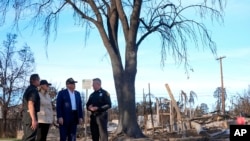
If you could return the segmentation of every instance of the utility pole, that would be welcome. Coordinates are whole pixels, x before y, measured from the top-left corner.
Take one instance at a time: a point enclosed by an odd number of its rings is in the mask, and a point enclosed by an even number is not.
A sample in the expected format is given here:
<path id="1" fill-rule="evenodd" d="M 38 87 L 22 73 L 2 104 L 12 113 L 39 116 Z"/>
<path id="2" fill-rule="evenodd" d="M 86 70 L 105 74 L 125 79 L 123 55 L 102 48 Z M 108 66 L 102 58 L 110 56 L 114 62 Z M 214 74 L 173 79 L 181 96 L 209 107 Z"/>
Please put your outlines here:
<path id="1" fill-rule="evenodd" d="M 154 121 L 152 107 L 151 95 L 150 88 L 150 83 L 148 83 L 149 94 L 149 98 L 150 110 L 151 118 L 151 122 L 153 130 L 154 132 L 155 130 L 154 125 Z"/>
<path id="2" fill-rule="evenodd" d="M 224 116 L 225 113 L 225 94 L 223 80 L 223 74 L 222 63 L 222 59 L 227 57 L 225 56 L 223 56 L 216 59 L 217 60 L 221 61 L 220 62 L 220 67 L 221 81 L 221 94 L 222 108 L 222 112 Z"/>

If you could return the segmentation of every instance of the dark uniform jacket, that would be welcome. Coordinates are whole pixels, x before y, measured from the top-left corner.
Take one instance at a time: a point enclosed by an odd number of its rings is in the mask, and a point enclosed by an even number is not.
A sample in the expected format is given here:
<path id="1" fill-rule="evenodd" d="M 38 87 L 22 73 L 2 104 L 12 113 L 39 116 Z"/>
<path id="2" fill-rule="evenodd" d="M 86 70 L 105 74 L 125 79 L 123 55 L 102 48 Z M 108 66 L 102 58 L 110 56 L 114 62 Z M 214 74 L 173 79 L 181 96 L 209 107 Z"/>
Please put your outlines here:
<path id="1" fill-rule="evenodd" d="M 72 120 L 72 108 L 70 96 L 68 90 L 69 89 L 64 89 L 58 93 L 57 100 L 56 104 L 57 118 L 63 118 L 64 124 L 70 124 L 70 123 Z M 74 91 L 76 103 L 77 113 L 78 120 L 77 118 L 76 121 L 77 119 L 76 123 L 78 123 L 79 118 L 83 118 L 82 103 L 80 93 L 78 91 Z"/>
<path id="2" fill-rule="evenodd" d="M 93 92 L 90 96 L 87 103 L 86 104 L 88 110 L 88 107 L 92 104 L 94 106 L 98 107 L 98 110 L 96 112 L 92 112 L 92 114 L 96 114 L 101 113 L 107 111 L 110 107 L 111 109 L 111 101 L 110 96 L 108 92 L 101 88 L 101 89 L 98 90 Z"/>
<path id="3" fill-rule="evenodd" d="M 30 85 L 25 91 L 23 97 L 23 119 L 22 119 L 25 124 L 30 124 L 32 121 L 28 108 L 28 101 L 33 101 L 34 103 L 35 115 L 37 119 L 37 112 L 41 111 L 40 110 L 40 97 L 36 86 L 32 85 Z"/>

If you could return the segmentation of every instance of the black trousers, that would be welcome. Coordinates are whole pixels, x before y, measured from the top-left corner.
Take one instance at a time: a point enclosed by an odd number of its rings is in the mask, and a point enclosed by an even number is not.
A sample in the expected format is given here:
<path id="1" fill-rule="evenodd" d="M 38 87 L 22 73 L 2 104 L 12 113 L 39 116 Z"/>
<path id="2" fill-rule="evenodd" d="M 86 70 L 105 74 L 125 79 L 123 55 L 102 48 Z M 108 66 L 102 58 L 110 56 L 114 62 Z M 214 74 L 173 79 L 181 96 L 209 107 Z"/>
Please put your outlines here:
<path id="1" fill-rule="evenodd" d="M 24 134 L 22 138 L 22 141 L 35 141 L 37 133 L 37 129 L 35 130 L 34 131 L 31 127 L 31 122 L 30 124 L 24 123 L 23 126 Z"/>
<path id="2" fill-rule="evenodd" d="M 108 141 L 108 135 L 107 126 L 108 120 L 108 116 L 107 112 L 101 112 L 103 113 L 95 114 L 97 115 L 93 114 L 90 117 L 91 121 L 90 119 L 90 124 L 92 139 L 94 141 L 99 141 L 100 138 L 100 141 Z"/>
<path id="3" fill-rule="evenodd" d="M 50 126 L 50 124 L 44 123 L 39 123 L 37 131 L 37 137 L 36 141 L 46 141 L 47 136 Z"/>

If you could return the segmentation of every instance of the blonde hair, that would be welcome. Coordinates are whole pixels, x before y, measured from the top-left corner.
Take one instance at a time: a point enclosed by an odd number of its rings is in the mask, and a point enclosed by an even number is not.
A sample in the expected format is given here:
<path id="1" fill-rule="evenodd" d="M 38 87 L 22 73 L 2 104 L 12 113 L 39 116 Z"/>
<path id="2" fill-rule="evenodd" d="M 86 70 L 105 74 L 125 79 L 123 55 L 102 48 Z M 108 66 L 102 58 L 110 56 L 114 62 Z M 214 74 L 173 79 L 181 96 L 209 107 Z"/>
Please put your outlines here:
<path id="1" fill-rule="evenodd" d="M 41 86 L 38 86 L 37 89 L 40 93 L 42 89 Z"/>
<path id="2" fill-rule="evenodd" d="M 39 86 L 38 85 L 37 89 L 39 93 L 47 93 L 49 91 L 47 91 L 41 88 L 43 87 Z"/>

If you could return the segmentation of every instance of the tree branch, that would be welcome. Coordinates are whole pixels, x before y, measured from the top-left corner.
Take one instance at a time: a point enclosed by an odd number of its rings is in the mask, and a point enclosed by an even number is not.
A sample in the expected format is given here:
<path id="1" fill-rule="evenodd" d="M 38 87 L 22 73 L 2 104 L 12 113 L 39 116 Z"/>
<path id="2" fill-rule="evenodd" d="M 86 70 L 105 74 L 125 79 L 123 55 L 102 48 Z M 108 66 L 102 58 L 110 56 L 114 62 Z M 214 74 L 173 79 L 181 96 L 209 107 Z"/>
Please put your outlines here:
<path id="1" fill-rule="evenodd" d="M 46 41 L 45 39 L 46 43 L 47 46 L 48 42 L 49 36 L 50 34 L 50 30 L 51 22 L 54 18 L 54 30 L 57 31 L 57 26 L 58 14 L 63 8 L 66 4 L 66 2 L 64 2 L 55 12 L 51 12 L 45 19 L 44 24 L 44 33 L 46 36 Z M 56 31 L 55 33 L 57 33 Z"/>
<path id="2" fill-rule="evenodd" d="M 124 11 L 124 9 L 122 5 L 122 1 L 121 3 L 122 0 L 116 0 L 116 5 L 120 21 L 121 21 L 124 35 L 125 39 L 125 40 L 129 40 L 127 39 L 128 37 L 129 26 L 128 22 L 127 17 Z"/>
<path id="3" fill-rule="evenodd" d="M 90 21 L 91 22 L 96 25 L 97 25 L 97 21 L 94 19 L 88 16 L 84 13 L 70 0 L 66 0 L 66 2 L 70 4 L 75 11 L 83 18 Z"/>
<path id="4" fill-rule="evenodd" d="M 103 22 L 101 14 L 98 9 L 98 7 L 97 7 L 95 2 L 92 0 L 87 0 L 87 4 L 88 2 L 90 6 L 94 12 L 96 16 L 97 20 L 99 24 L 103 24 Z"/>
<path id="5" fill-rule="evenodd" d="M 143 22 L 141 23 L 144 23 L 147 29 L 147 32 L 142 35 L 136 44 L 137 47 L 139 47 L 139 46 L 145 38 L 151 34 L 152 33 L 156 31 L 157 31 L 157 29 L 162 25 L 160 24 L 159 24 L 153 27 L 149 27 Z"/>
<path id="6" fill-rule="evenodd" d="M 117 10 L 116 5 L 116 0 L 112 0 L 107 19 L 107 24 L 108 32 L 110 40 L 110 41 L 113 47 L 115 52 L 120 55 L 118 41 L 118 29 L 119 21 L 118 21 L 119 19 Z"/>

